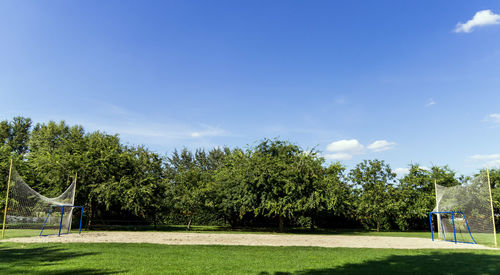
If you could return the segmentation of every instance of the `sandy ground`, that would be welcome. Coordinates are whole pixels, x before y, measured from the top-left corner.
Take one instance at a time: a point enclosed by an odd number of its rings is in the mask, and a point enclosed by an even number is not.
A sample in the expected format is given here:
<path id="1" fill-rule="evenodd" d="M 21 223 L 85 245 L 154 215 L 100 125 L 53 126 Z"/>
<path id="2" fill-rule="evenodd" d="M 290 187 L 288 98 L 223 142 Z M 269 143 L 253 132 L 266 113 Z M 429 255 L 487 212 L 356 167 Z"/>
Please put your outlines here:
<path id="1" fill-rule="evenodd" d="M 76 234 L 64 235 L 60 237 L 56 236 L 20 238 L 14 238 L 2 240 L 6 242 L 35 243 L 145 243 L 180 245 L 232 245 L 255 246 L 299 246 L 332 247 L 377 248 L 416 249 L 495 249 L 479 245 L 465 244 L 456 244 L 448 242 L 438 241 L 433 242 L 429 239 L 421 238 L 399 237 L 359 236 L 333 235 L 302 235 L 280 234 L 240 234 L 206 233 L 150 232 L 114 232 L 97 232 L 85 233 L 80 235 Z"/>

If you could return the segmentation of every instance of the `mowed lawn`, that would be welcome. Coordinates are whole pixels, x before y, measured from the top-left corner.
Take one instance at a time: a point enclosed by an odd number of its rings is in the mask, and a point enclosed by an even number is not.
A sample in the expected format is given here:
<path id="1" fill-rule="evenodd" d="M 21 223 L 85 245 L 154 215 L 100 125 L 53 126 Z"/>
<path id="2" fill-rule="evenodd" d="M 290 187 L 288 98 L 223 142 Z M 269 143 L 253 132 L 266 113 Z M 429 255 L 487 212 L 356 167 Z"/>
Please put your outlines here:
<path id="1" fill-rule="evenodd" d="M 500 251 L 448 250 L 406 250 L 384 249 L 330 248 L 302 247 L 256 247 L 234 246 L 178 246 L 146 244 L 37 244 L 0 243 L 0 274 L 118 274 L 158 274 L 162 273 L 175 274 L 332 274 L 473 274 L 497 274 L 500 269 Z"/>

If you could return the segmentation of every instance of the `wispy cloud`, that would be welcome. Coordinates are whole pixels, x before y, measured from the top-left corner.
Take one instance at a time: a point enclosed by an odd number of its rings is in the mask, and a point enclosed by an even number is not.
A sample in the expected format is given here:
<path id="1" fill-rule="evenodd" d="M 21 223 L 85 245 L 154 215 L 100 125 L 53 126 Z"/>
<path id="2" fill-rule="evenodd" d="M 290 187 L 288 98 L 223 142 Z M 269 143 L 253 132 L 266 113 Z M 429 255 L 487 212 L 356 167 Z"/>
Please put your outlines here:
<path id="1" fill-rule="evenodd" d="M 460 22 L 456 25 L 456 27 L 454 31 L 457 33 L 463 32 L 465 33 L 469 33 L 473 31 L 476 27 L 480 27 L 489 25 L 493 25 L 500 24 L 500 15 L 494 13 L 490 10 L 483 10 L 476 12 L 472 19 L 468 20 L 465 24 Z"/>
<path id="2" fill-rule="evenodd" d="M 85 127 L 92 131 L 97 130 L 112 134 L 118 134 L 126 141 L 136 144 L 145 144 L 152 145 L 159 148 L 167 148 L 180 146 L 197 147 L 207 144 L 212 145 L 214 138 L 231 136 L 230 132 L 217 125 L 211 125 L 204 123 L 187 123 L 182 121 L 164 117 L 153 119 L 146 115 L 134 112 L 120 106 L 104 103 L 98 103 L 99 108 L 95 117 L 77 118 Z"/>
<path id="3" fill-rule="evenodd" d="M 367 146 L 367 148 L 375 152 L 379 152 L 386 151 L 392 149 L 393 149 L 396 144 L 395 142 L 390 142 L 386 140 L 378 140 L 374 142 Z"/>
<path id="4" fill-rule="evenodd" d="M 500 113 L 493 113 L 488 115 L 487 115 L 485 119 L 484 120 L 484 121 L 489 122 L 496 123 L 500 123 Z"/>
<path id="5" fill-rule="evenodd" d="M 476 155 L 469 156 L 466 160 L 467 165 L 471 167 L 482 167 L 486 166 L 495 167 L 500 167 L 500 154 L 474 154 Z"/>
<path id="6" fill-rule="evenodd" d="M 430 107 L 437 104 L 436 100 L 435 102 L 431 97 L 431 100 L 430 98 L 425 106 L 426 107 Z"/>
<path id="7" fill-rule="evenodd" d="M 394 148 L 396 144 L 395 142 L 390 142 L 386 140 L 377 140 L 367 146 L 365 146 L 356 139 L 351 139 L 347 140 L 345 139 L 332 142 L 328 144 L 326 150 L 330 153 L 325 154 L 325 158 L 335 160 L 348 160 L 353 158 L 353 156 L 358 155 L 366 154 L 370 152 L 380 152 L 390 150 Z"/>

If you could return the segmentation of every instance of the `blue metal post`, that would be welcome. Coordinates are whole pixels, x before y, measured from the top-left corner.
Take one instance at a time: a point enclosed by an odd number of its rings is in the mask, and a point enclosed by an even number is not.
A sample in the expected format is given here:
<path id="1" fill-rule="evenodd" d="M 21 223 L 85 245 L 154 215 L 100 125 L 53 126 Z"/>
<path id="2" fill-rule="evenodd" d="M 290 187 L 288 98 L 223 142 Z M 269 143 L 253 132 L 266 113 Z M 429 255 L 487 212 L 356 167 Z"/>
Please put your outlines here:
<path id="1" fill-rule="evenodd" d="M 471 237 L 474 243 L 474 244 L 478 244 L 477 243 L 473 237 L 470 230 L 467 220 L 466 216 L 464 212 L 459 212 L 463 214 L 464 218 L 469 234 Z"/>
<path id="2" fill-rule="evenodd" d="M 82 221 L 83 217 L 83 207 L 81 207 L 81 212 L 80 223 L 79 230 L 79 234 L 81 234 Z"/>
<path id="3" fill-rule="evenodd" d="M 451 216 L 453 229 L 454 237 L 454 242 L 457 243 L 456 234 L 454 221 L 454 217 L 453 212 L 451 212 Z"/>
<path id="4" fill-rule="evenodd" d="M 63 220 L 64 212 L 64 205 L 62 206 L 61 215 L 59 230 L 58 235 L 59 237 L 61 234 L 61 229 Z"/>
<path id="5" fill-rule="evenodd" d="M 46 218 L 41 230 L 40 235 L 41 237 L 45 226 L 47 222 L 49 217 L 52 210 L 52 207 L 50 207 L 49 210 L 47 217 L 48 218 Z"/>
<path id="6" fill-rule="evenodd" d="M 432 213 L 429 213 L 430 226 L 432 241 L 434 241 L 433 230 L 432 215 Z"/>

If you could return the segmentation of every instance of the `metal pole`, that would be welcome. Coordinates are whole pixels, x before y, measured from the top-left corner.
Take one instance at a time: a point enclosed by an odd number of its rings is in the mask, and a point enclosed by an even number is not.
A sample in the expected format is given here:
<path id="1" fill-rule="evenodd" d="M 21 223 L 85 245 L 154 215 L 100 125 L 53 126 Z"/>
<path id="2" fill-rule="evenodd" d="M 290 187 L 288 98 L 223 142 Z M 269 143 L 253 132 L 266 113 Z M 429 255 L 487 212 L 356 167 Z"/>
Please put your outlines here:
<path id="1" fill-rule="evenodd" d="M 59 237 L 61 234 L 61 229 L 63 220 L 64 212 L 64 205 L 62 206 L 61 215 L 59 230 L 58 235 Z"/>
<path id="2" fill-rule="evenodd" d="M 6 197 L 4 213 L 2 229 L 2 238 L 4 238 L 6 221 L 7 212 L 9 195 L 10 187 L 11 176 L 13 165 L 13 160 L 11 157 L 10 162 L 10 166 L 8 180 L 7 192 Z"/>
<path id="3" fill-rule="evenodd" d="M 83 217 L 83 207 L 81 207 L 80 223 L 79 228 L 79 234 L 81 234 L 82 221 Z"/>
<path id="4" fill-rule="evenodd" d="M 470 230 L 467 220 L 466 216 L 464 212 L 460 212 L 458 213 L 462 213 L 464 217 L 465 223 L 467 227 L 467 229 L 471 238 L 472 238 L 474 244 L 478 244 L 477 243 L 473 237 Z"/>
<path id="5" fill-rule="evenodd" d="M 436 212 L 440 212 L 439 207 L 437 191 L 437 180 L 434 180 L 435 193 L 436 207 L 435 206 Z M 437 223 L 437 227 L 438 237 L 439 239 L 440 230 L 442 227 L 441 216 L 440 214 L 436 214 L 438 215 L 436 219 Z M 445 237 L 443 234 L 443 238 L 445 241 Z"/>
<path id="6" fill-rule="evenodd" d="M 47 217 L 48 218 L 46 218 L 41 230 L 40 235 L 41 237 L 43 232 L 43 231 L 46 224 L 50 216 L 51 210 L 52 212 L 53 207 L 50 207 L 49 210 Z"/>
<path id="7" fill-rule="evenodd" d="M 432 241 L 434 241 L 433 230 L 432 217 L 432 213 L 429 213 L 430 226 Z"/>
<path id="8" fill-rule="evenodd" d="M 491 212 L 492 216 L 493 229 L 494 235 L 494 239 L 495 247 L 497 247 L 497 241 L 496 230 L 494 214 L 493 204 L 491 188 L 489 172 L 488 165 L 486 168 L 488 183 L 488 184 L 490 199 Z"/>
<path id="9" fill-rule="evenodd" d="M 452 211 L 451 214 L 452 222 L 454 237 L 454 242 L 457 243 L 456 234 L 454 220 L 454 216 Z"/>

